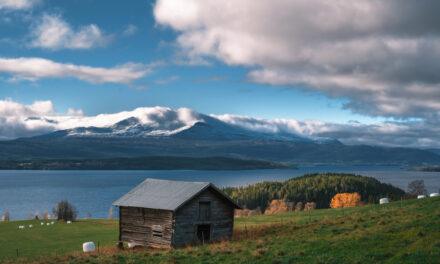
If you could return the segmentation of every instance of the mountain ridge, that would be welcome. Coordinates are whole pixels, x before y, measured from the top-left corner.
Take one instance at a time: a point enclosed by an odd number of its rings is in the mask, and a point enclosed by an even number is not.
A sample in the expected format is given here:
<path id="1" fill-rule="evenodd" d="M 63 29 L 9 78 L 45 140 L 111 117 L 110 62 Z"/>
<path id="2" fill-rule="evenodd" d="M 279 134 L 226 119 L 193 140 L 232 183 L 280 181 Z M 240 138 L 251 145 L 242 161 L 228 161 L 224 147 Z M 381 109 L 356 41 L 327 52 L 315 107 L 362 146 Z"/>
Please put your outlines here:
<path id="1" fill-rule="evenodd" d="M 123 119 L 104 127 L 93 126 L 85 127 L 77 127 L 53 132 L 37 136 L 6 141 L 0 141 L 0 160 L 66 159 L 133 158 L 151 156 L 210 157 L 217 156 L 247 159 L 256 159 L 298 165 L 390 165 L 409 166 L 432 165 L 440 164 L 440 156 L 428 151 L 403 147 L 396 148 L 362 145 L 345 145 L 337 140 L 325 138 L 310 138 L 295 134 L 281 131 L 259 131 L 228 123 L 211 116 L 192 113 L 191 119 L 173 116 L 164 118 L 162 116 L 148 117 L 161 122 L 145 122 L 141 120 L 142 116 L 133 116 Z"/>

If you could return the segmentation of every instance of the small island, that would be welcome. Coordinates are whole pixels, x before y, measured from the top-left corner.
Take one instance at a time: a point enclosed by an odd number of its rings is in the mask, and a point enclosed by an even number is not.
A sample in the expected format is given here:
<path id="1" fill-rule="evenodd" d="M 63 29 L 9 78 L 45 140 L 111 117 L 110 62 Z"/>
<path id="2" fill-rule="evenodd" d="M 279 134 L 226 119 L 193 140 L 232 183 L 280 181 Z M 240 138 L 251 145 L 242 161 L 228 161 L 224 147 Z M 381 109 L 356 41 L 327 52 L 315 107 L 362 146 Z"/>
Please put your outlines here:
<path id="1" fill-rule="evenodd" d="M 410 171 L 414 171 L 429 172 L 440 172 L 440 165 L 436 165 L 438 166 L 429 166 L 415 167 L 411 169 L 410 170 Z"/>

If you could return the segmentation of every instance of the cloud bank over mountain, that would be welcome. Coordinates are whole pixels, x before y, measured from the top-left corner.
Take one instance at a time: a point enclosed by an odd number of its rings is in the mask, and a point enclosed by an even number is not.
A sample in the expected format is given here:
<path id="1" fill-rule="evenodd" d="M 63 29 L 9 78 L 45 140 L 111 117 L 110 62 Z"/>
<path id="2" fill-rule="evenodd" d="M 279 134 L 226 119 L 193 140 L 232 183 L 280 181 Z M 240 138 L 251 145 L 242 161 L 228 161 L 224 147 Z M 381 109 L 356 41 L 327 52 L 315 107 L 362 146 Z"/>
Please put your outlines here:
<path id="1" fill-rule="evenodd" d="M 295 86 L 308 91 L 319 91 L 331 98 L 344 98 L 348 100 L 344 107 L 358 113 L 373 116 L 386 116 L 405 119 L 414 117 L 438 121 L 440 112 L 440 29 L 440 2 L 435 0 L 419 1 L 391 0 L 387 1 L 299 0 L 292 1 L 278 0 L 254 1 L 250 0 L 228 1 L 204 0 L 158 0 L 154 7 L 154 15 L 158 24 L 172 29 L 178 32 L 177 43 L 190 61 L 205 61 L 214 58 L 229 65 L 238 65 L 249 67 L 248 80 L 259 83 Z"/>
<path id="2" fill-rule="evenodd" d="M 26 105 L 4 99 L 0 104 L 0 139 L 4 140 L 25 137 L 40 135 L 59 130 L 71 129 L 81 127 L 96 127 L 105 128 L 113 126 L 119 122 L 132 118 L 141 125 L 151 129 L 150 135 L 169 135 L 191 127 L 198 122 L 204 122 L 207 117 L 213 118 L 238 127 L 257 132 L 282 135 L 291 134 L 309 138 L 329 138 L 336 139 L 345 144 L 353 145 L 362 144 L 388 146 L 395 146 L 425 148 L 440 147 L 440 130 L 437 125 L 426 122 L 408 122 L 402 123 L 392 122 L 364 125 L 366 124 L 340 124 L 313 120 L 307 121 L 300 121 L 292 119 L 266 119 L 228 114 L 220 115 L 205 115 L 188 108 L 180 108 L 176 110 L 165 107 L 141 107 L 133 110 L 110 114 L 101 114 L 94 116 L 85 116 L 81 110 L 69 109 L 67 113 L 57 112 L 51 101 L 37 101 L 30 105 Z"/>

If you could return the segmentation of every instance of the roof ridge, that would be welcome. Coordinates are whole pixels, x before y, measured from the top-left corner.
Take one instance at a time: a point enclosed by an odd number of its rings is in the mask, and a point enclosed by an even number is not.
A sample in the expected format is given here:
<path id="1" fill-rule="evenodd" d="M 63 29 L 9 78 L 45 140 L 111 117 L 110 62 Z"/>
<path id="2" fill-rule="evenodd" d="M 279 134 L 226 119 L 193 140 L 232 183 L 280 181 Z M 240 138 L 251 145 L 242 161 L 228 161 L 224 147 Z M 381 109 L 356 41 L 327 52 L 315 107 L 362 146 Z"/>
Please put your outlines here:
<path id="1" fill-rule="evenodd" d="M 148 178 L 143 181 L 144 182 L 148 180 L 161 181 L 178 182 L 180 182 L 196 184 L 211 184 L 211 182 L 200 182 L 190 181 L 174 180 L 170 180 L 154 178 Z"/>

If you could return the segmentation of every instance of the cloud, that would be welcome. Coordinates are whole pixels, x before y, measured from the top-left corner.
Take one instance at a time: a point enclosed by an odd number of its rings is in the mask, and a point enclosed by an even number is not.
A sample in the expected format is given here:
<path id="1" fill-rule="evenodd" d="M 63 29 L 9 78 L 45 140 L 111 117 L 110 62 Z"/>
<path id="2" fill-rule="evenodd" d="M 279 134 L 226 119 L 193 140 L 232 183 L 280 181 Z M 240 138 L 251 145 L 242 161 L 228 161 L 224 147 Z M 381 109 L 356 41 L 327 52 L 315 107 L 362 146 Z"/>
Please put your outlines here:
<path id="1" fill-rule="evenodd" d="M 299 121 L 292 119 L 263 119 L 244 116 L 226 114 L 224 115 L 210 115 L 227 123 L 239 126 L 248 129 L 261 132 L 272 133 L 292 133 L 311 138 L 327 138 L 336 139 L 345 144 L 350 145 L 372 145 L 392 147 L 436 148 L 440 148 L 440 128 L 437 122 L 433 123 L 421 121 L 401 122 L 386 122 L 375 124 L 363 124 L 355 123 L 341 124 L 314 120 L 306 121 Z"/>
<path id="2" fill-rule="evenodd" d="M 38 2 L 40 1 L 38 0 L 0 0 L 0 10 L 3 9 L 19 10 L 22 9 L 28 9 L 30 8 Z"/>
<path id="3" fill-rule="evenodd" d="M 53 50 L 68 49 L 90 49 L 96 47 L 104 46 L 111 40 L 112 36 L 104 34 L 97 25 L 93 24 L 81 27 L 75 30 L 58 15 L 53 15 L 45 14 L 32 28 L 32 39 L 29 46 Z"/>
<path id="4" fill-rule="evenodd" d="M 51 101 L 36 101 L 31 105 L 25 105 L 15 102 L 11 100 L 0 100 L 0 116 L 5 117 L 25 117 L 42 116 L 53 115 L 55 112 L 53 105 Z"/>
<path id="5" fill-rule="evenodd" d="M 160 85 L 166 84 L 180 80 L 180 77 L 178 76 L 171 76 L 166 78 L 160 79 L 158 79 L 153 82 L 156 84 L 162 84 Z"/>
<path id="6" fill-rule="evenodd" d="M 207 78 L 203 78 L 194 80 L 194 82 L 198 83 L 213 82 L 220 82 L 228 80 L 228 77 L 226 76 L 214 76 Z"/>
<path id="7" fill-rule="evenodd" d="M 134 25 L 131 24 L 127 26 L 123 32 L 122 35 L 126 36 L 130 36 L 134 34 L 138 31 L 138 28 Z"/>
<path id="8" fill-rule="evenodd" d="M 22 137 L 26 137 L 39 135 L 59 130 L 69 129 L 79 127 L 108 127 L 126 119 L 133 117 L 137 118 L 141 124 L 151 128 L 151 134 L 166 134 L 175 132 L 188 127 L 201 120 L 200 115 L 193 110 L 186 108 L 180 108 L 176 110 L 165 107 L 143 107 L 137 108 L 131 111 L 124 111 L 112 114 L 101 114 L 94 116 L 85 116 L 82 110 L 69 109 L 67 113 L 60 113 L 55 110 L 51 101 L 36 101 L 30 105 L 26 105 L 8 100 L 0 100 L 0 139 L 12 139 Z"/>
<path id="9" fill-rule="evenodd" d="M 26 105 L 15 102 L 11 100 L 0 100 L 0 139 L 10 139 L 38 135 L 54 131 L 56 125 L 45 117 L 56 116 L 59 114 L 55 110 L 51 101 L 36 101 L 30 105 Z"/>
<path id="10" fill-rule="evenodd" d="M 151 70 L 152 65 L 148 65 L 136 63 L 128 63 L 110 68 L 104 68 L 55 62 L 44 58 L 4 58 L 0 57 L 0 72 L 7 73 L 13 75 L 13 79 L 22 79 L 34 81 L 44 78 L 60 78 L 71 77 L 90 82 L 91 83 L 118 83 L 129 84 L 133 81 L 145 77 Z"/>
<path id="11" fill-rule="evenodd" d="M 141 107 L 133 110 L 110 114 L 101 114 L 94 116 L 86 116 L 82 110 L 69 109 L 67 113 L 61 113 L 56 111 L 51 101 L 37 101 L 30 105 L 26 105 L 8 100 L 0 100 L 0 139 L 11 139 L 39 135 L 59 130 L 81 127 L 109 127 L 119 122 L 132 117 L 137 118 L 144 127 L 148 135 L 164 135 L 174 133 L 187 128 L 199 121 L 203 121 L 206 116 L 188 108 L 180 108 L 176 110 L 166 107 Z M 314 120 L 306 121 L 300 121 L 292 119 L 265 119 L 238 115 L 225 114 L 211 116 L 229 124 L 260 132 L 269 133 L 294 134 L 311 138 L 329 138 L 336 139 L 345 144 L 352 145 L 362 144 L 395 147 L 435 148 L 440 148 L 440 126 L 436 123 L 432 123 L 428 121 L 388 122 L 373 124 L 361 124 L 354 122 L 342 124 Z"/>
<path id="12" fill-rule="evenodd" d="M 405 118 L 418 117 L 428 119 L 438 119 L 440 114 L 440 34 L 440 16 L 436 13 L 440 8 L 440 2 L 435 0 L 421 1 L 403 1 L 398 0 L 382 1 L 359 1 L 295 0 L 291 1 L 277 0 L 254 1 L 250 0 L 227 1 L 203 0 L 158 0 L 154 7 L 154 16 L 159 25 L 170 27 L 178 32 L 177 43 L 185 54 L 194 61 L 205 61 L 210 58 L 214 58 L 230 65 L 239 65 L 251 68 L 247 76 L 250 81 L 278 85 L 287 85 L 310 91 L 319 91 L 331 98 L 345 98 L 348 102 L 344 108 L 366 115 Z"/>

